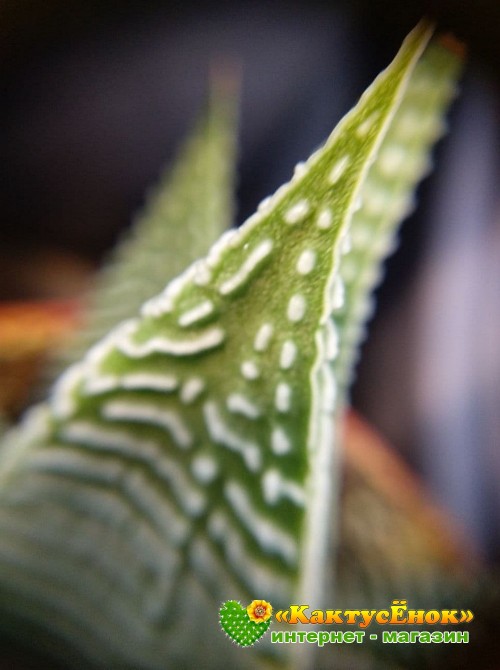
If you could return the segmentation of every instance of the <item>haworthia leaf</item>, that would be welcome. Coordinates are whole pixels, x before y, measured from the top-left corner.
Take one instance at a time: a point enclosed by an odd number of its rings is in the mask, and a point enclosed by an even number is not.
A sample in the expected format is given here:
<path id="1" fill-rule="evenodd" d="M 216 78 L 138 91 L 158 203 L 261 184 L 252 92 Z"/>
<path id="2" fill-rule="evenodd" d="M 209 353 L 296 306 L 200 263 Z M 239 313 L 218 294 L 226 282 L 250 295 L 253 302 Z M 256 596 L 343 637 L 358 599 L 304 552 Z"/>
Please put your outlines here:
<path id="1" fill-rule="evenodd" d="M 340 266 L 340 275 L 343 281 L 345 296 L 344 304 L 335 314 L 334 320 L 338 331 L 343 334 L 339 342 L 339 353 L 333 365 L 339 390 L 345 392 L 349 385 L 365 322 L 372 310 L 372 291 L 381 278 L 382 260 L 394 249 L 397 226 L 412 208 L 414 187 L 430 167 L 430 150 L 445 130 L 444 116 L 455 91 L 455 86 L 462 64 L 461 58 L 436 39 L 429 46 L 417 65 L 374 162 L 369 169 L 359 197 L 358 208 L 353 215 L 350 230 L 344 240 Z"/>
<path id="2" fill-rule="evenodd" d="M 335 314 L 334 319 L 337 330 L 342 334 L 339 343 L 339 351 L 334 363 L 334 371 L 341 399 L 348 387 L 363 330 L 364 323 L 371 310 L 372 302 L 371 293 L 381 274 L 381 262 L 394 245 L 397 224 L 408 212 L 412 204 L 412 193 L 417 182 L 429 167 L 429 156 L 431 147 L 444 131 L 444 118 L 447 106 L 455 93 L 455 85 L 461 66 L 461 59 L 438 41 L 432 41 L 417 65 L 375 160 L 369 170 L 362 192 L 361 206 L 354 214 L 344 253 L 341 257 L 340 270 L 345 289 L 345 303 Z M 386 555 L 373 556 L 373 543 L 379 536 L 379 528 L 367 522 L 358 541 L 366 543 L 367 560 L 360 560 L 355 565 L 350 561 L 345 562 L 339 577 L 344 592 L 348 592 L 347 584 L 356 591 L 351 596 L 351 604 L 364 595 L 361 589 L 364 583 L 369 595 L 376 586 L 386 597 L 389 580 L 391 592 L 405 592 L 402 570 L 408 579 L 408 566 L 401 562 L 399 573 L 390 566 L 390 575 L 382 576 L 391 562 Z M 356 572 L 357 576 L 366 569 L 365 577 L 354 587 L 351 572 Z M 423 566 L 416 560 L 411 568 L 421 572 Z M 352 518 L 344 521 L 346 527 L 356 524 Z M 443 566 L 435 565 L 436 573 Z M 355 528 L 359 533 L 359 521 Z"/>
<path id="3" fill-rule="evenodd" d="M 70 364 L 80 359 L 88 349 L 124 319 L 134 316 L 145 301 L 164 287 L 167 282 L 179 274 L 193 261 L 204 255 L 221 234 L 234 223 L 234 209 L 233 204 L 235 149 L 235 92 L 232 80 L 226 75 L 215 73 L 208 106 L 182 150 L 173 169 L 166 171 L 149 197 L 143 210 L 137 217 L 131 230 L 119 245 L 96 280 L 95 285 L 87 299 L 83 327 L 59 354 L 52 364 L 52 371 L 49 376 L 53 379 Z"/>
<path id="4" fill-rule="evenodd" d="M 332 372 L 337 349 L 332 317 L 344 302 L 339 268 L 340 249 L 369 170 L 408 85 L 431 30 L 422 24 L 408 37 L 394 62 L 375 82 L 324 145 L 240 230 L 226 233 L 203 260 L 198 261 L 142 307 L 140 315 L 121 324 L 60 378 L 49 403 L 34 410 L 17 433 L 11 433 L 0 463 L 0 598 L 3 609 L 36 620 L 50 609 L 50 621 L 40 621 L 103 667 L 218 666 L 233 653 L 218 630 L 216 614 L 221 600 L 265 598 L 278 608 L 300 601 L 322 606 L 330 499 L 335 381 Z M 233 656 L 236 667 L 254 666 L 255 656 Z M 10 596 L 13 588 L 22 595 L 15 602 Z"/>

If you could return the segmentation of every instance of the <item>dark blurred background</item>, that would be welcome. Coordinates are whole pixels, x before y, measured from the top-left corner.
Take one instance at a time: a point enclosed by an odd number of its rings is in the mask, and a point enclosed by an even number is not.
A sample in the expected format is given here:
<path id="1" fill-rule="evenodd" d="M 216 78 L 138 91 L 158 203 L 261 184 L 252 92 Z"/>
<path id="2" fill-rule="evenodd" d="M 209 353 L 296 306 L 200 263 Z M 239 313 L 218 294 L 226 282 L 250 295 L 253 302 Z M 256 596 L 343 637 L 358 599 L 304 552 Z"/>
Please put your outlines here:
<path id="1" fill-rule="evenodd" d="M 364 353 L 353 395 L 354 405 L 386 436 L 424 477 L 433 494 L 465 527 L 468 535 L 492 562 L 500 558 L 500 423 L 499 418 L 500 244 L 498 183 L 500 12 L 499 1 L 463 2 L 236 2 L 212 4 L 90 0 L 1 1 L 0 8 L 0 161 L 4 173 L 0 183 L 0 300 L 74 297 L 85 287 L 90 272 L 97 267 L 143 201 L 144 194 L 170 159 L 200 110 L 206 91 L 210 63 L 218 59 L 240 62 L 243 75 L 238 211 L 238 224 L 251 214 L 260 200 L 289 178 L 293 165 L 317 147 L 377 73 L 392 59 L 405 35 L 425 12 L 468 44 L 470 56 L 460 98 L 450 117 L 451 135 L 442 142 L 435 155 L 435 172 L 419 189 L 419 210 L 404 224 L 399 252 L 387 264 L 387 280 L 378 292 L 378 309 Z"/>

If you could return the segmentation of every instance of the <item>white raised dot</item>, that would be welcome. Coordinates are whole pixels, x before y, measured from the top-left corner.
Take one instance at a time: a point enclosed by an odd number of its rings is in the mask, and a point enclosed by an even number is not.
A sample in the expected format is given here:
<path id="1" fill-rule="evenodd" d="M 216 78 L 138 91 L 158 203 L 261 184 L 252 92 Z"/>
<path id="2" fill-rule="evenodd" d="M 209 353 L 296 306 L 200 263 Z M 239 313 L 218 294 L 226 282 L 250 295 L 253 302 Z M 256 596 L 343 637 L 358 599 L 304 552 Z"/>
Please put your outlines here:
<path id="1" fill-rule="evenodd" d="M 384 175 L 390 177 L 400 172 L 404 166 L 406 161 L 407 155 L 403 148 L 396 145 L 391 145 L 384 147 L 377 161 L 377 166 Z"/>
<path id="2" fill-rule="evenodd" d="M 173 307 L 173 302 L 172 295 L 167 291 L 165 291 L 160 294 L 152 298 L 145 302 L 141 309 L 141 315 L 148 317 L 157 318 L 172 311 Z"/>
<path id="3" fill-rule="evenodd" d="M 97 426 L 88 421 L 78 421 L 69 424 L 61 430 L 61 437 L 65 440 L 71 443 L 79 443 L 84 445 L 101 449 L 109 449 L 125 456 L 131 456 L 135 457 L 138 453 L 142 457 L 155 461 L 157 457 L 157 451 L 154 442 L 138 439 L 133 433 Z"/>
<path id="4" fill-rule="evenodd" d="M 348 165 L 350 160 L 348 156 L 344 156 L 337 161 L 330 172 L 328 180 L 331 185 L 337 183 L 344 173 Z"/>
<path id="5" fill-rule="evenodd" d="M 195 377 L 189 379 L 183 384 L 180 395 L 181 401 L 185 404 L 189 404 L 196 400 L 199 396 L 205 389 L 205 384 L 202 379 Z"/>
<path id="6" fill-rule="evenodd" d="M 297 163 L 294 169 L 294 176 L 295 178 L 299 178 L 303 176 L 307 171 L 307 167 L 305 162 L 301 162 Z"/>
<path id="7" fill-rule="evenodd" d="M 353 207 L 353 213 L 357 212 L 362 209 L 363 205 L 363 199 L 361 195 L 358 195 L 355 200 Z"/>
<path id="8" fill-rule="evenodd" d="M 180 414 L 173 410 L 150 403 L 114 400 L 105 403 L 102 409 L 102 414 L 104 418 L 112 420 L 144 423 L 160 427 L 168 430 L 171 436 L 178 446 L 185 449 L 191 447 L 193 442 L 193 437 L 183 420 Z"/>
<path id="9" fill-rule="evenodd" d="M 339 343 L 338 332 L 336 326 L 331 318 L 326 321 L 325 326 L 325 353 L 327 360 L 333 360 L 337 357 L 339 349 Z"/>
<path id="10" fill-rule="evenodd" d="M 309 274 L 314 268 L 316 263 L 316 251 L 309 249 L 305 249 L 301 254 L 298 260 L 297 265 L 297 270 L 300 274 L 305 275 Z"/>
<path id="11" fill-rule="evenodd" d="M 225 338 L 225 334 L 222 329 L 217 327 L 206 331 L 197 337 L 180 340 L 172 340 L 166 337 L 158 336 L 152 338 L 144 342 L 138 343 L 131 339 L 124 339 L 117 342 L 117 348 L 128 357 L 135 358 L 140 358 L 155 354 L 163 353 L 175 356 L 190 356 L 210 350 L 220 345 Z"/>
<path id="12" fill-rule="evenodd" d="M 269 207 L 271 203 L 272 197 L 273 196 L 269 196 L 265 198 L 258 204 L 257 211 L 260 212 L 265 212 Z"/>
<path id="13" fill-rule="evenodd" d="M 309 204 L 307 200 L 301 200 L 287 210 L 285 214 L 284 219 L 288 224 L 293 224 L 297 223 L 305 218 L 309 211 Z"/>
<path id="14" fill-rule="evenodd" d="M 84 369 L 82 363 L 71 365 L 66 371 L 58 380 L 52 392 L 51 400 L 54 413 L 57 418 L 67 418 L 76 410 L 76 395 L 79 387 L 84 377 Z"/>
<path id="15" fill-rule="evenodd" d="M 282 346 L 280 357 L 280 369 L 287 369 L 291 368 L 295 360 L 297 353 L 297 348 L 294 342 L 290 340 L 286 340 Z"/>
<path id="16" fill-rule="evenodd" d="M 291 387 L 287 383 L 281 382 L 276 386 L 275 399 L 275 405 L 278 410 L 283 413 L 290 411 L 291 399 Z"/>
<path id="17" fill-rule="evenodd" d="M 287 318 L 292 322 L 298 322 L 302 320 L 305 314 L 307 305 L 304 295 L 297 294 L 293 295 L 288 304 L 287 313 Z"/>
<path id="18" fill-rule="evenodd" d="M 234 413 L 240 414 L 250 419 L 257 419 L 260 415 L 260 410 L 249 400 L 244 395 L 237 393 L 232 393 L 227 398 L 226 403 L 228 410 Z"/>
<path id="19" fill-rule="evenodd" d="M 122 388 L 128 390 L 153 390 L 167 392 L 175 390 L 178 386 L 178 381 L 174 376 L 158 373 L 131 373 L 119 376 L 107 376 L 88 375 L 84 390 L 86 394 L 92 395 L 96 394 L 105 393 L 111 390 Z"/>
<path id="20" fill-rule="evenodd" d="M 241 246 L 241 244 L 243 240 L 243 233 L 241 232 L 241 228 L 236 228 L 234 231 L 234 235 L 229 239 L 228 246 L 232 249 L 236 249 Z"/>
<path id="21" fill-rule="evenodd" d="M 270 469 L 262 476 L 262 486 L 264 498 L 267 503 L 273 505 L 277 503 L 281 497 L 288 497 L 292 502 L 301 507 L 305 506 L 305 493 L 302 487 L 294 482 L 284 479 L 276 469 Z"/>
<path id="22" fill-rule="evenodd" d="M 323 365 L 320 370 L 318 377 L 321 388 L 321 399 L 320 401 L 322 410 L 328 413 L 335 411 L 336 391 L 337 387 L 333 372 L 331 365 Z"/>
<path id="23" fill-rule="evenodd" d="M 270 323 L 266 323 L 261 326 L 256 335 L 254 342 L 254 349 L 258 352 L 262 352 L 266 350 L 269 345 L 271 338 L 273 334 L 273 327 Z"/>
<path id="24" fill-rule="evenodd" d="M 242 286 L 250 277 L 252 273 L 259 264 L 271 253 L 273 246 L 272 240 L 268 239 L 260 243 L 250 254 L 243 263 L 239 270 L 219 287 L 219 291 L 222 295 L 226 295 L 230 294 Z"/>
<path id="25" fill-rule="evenodd" d="M 279 455 L 283 455 L 288 453 L 291 449 L 291 443 L 286 433 L 282 428 L 278 427 L 278 428 L 273 429 L 271 436 L 271 447 L 274 454 Z"/>
<path id="26" fill-rule="evenodd" d="M 212 246 L 209 251 L 208 254 L 204 260 L 204 263 L 211 269 L 216 268 L 222 255 L 230 246 L 231 241 L 241 236 L 237 229 L 232 228 L 225 231 Z"/>
<path id="27" fill-rule="evenodd" d="M 183 313 L 179 318 L 178 322 L 181 327 L 186 327 L 194 324 L 202 320 L 214 312 L 214 305 L 209 299 L 200 303 L 191 309 Z"/>
<path id="28" fill-rule="evenodd" d="M 197 480 L 203 483 L 209 483 L 214 480 L 218 473 L 218 464 L 213 458 L 205 455 L 199 455 L 193 459 L 191 466 L 192 472 Z"/>
<path id="29" fill-rule="evenodd" d="M 318 228 L 325 230 L 331 227 L 333 220 L 332 214 L 330 209 L 323 209 L 320 213 L 317 219 L 317 224 Z"/>
<path id="30" fill-rule="evenodd" d="M 379 115 L 379 112 L 373 112 L 370 116 L 365 119 L 358 127 L 356 130 L 356 135 L 361 138 L 365 137 L 368 133 L 375 123 Z"/>
<path id="31" fill-rule="evenodd" d="M 246 379 L 253 380 L 259 378 L 260 372 L 256 364 L 252 361 L 246 361 L 242 363 L 240 370 L 242 374 Z"/>
<path id="32" fill-rule="evenodd" d="M 348 253 L 352 250 L 352 238 L 350 233 L 349 232 L 345 232 L 342 239 L 341 244 L 341 253 L 344 255 Z"/>
<path id="33" fill-rule="evenodd" d="M 332 307 L 334 309 L 339 309 L 343 306 L 345 293 L 344 284 L 340 276 L 338 274 L 335 279 L 333 288 Z"/>
<path id="34" fill-rule="evenodd" d="M 204 260 L 199 260 L 194 264 L 193 269 L 193 281 L 196 285 L 201 286 L 207 285 L 210 281 L 212 276 L 210 268 L 207 265 Z"/>

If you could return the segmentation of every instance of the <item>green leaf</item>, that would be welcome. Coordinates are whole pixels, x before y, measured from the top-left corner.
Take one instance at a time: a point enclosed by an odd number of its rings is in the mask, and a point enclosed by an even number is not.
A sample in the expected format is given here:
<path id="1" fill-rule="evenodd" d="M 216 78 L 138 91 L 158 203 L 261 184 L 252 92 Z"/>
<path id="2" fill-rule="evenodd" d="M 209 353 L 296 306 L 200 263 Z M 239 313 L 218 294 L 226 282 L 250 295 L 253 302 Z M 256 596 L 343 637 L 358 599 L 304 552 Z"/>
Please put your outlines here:
<path id="1" fill-rule="evenodd" d="M 373 307 L 372 290 L 380 278 L 384 258 L 394 247 L 398 223 L 409 211 L 412 205 L 412 194 L 418 181 L 430 167 L 430 153 L 432 146 L 445 130 L 444 118 L 448 106 L 455 93 L 455 83 L 461 70 L 461 59 L 438 41 L 432 41 L 417 65 L 375 160 L 369 170 L 362 191 L 361 207 L 354 214 L 345 250 L 341 257 L 340 270 L 345 289 L 345 301 L 334 317 L 336 327 L 341 334 L 338 354 L 334 362 L 334 370 L 339 389 L 339 404 L 343 404 L 353 370 L 366 319 Z M 396 572 L 391 564 L 395 560 L 388 555 L 373 556 L 373 544 L 380 541 L 380 529 L 383 519 L 377 524 L 367 520 L 377 510 L 373 506 L 362 522 L 356 520 L 350 508 L 344 508 L 344 514 L 352 514 L 344 522 L 345 526 L 355 528 L 359 544 L 354 551 L 362 555 L 357 562 L 345 561 L 339 579 L 353 604 L 377 588 L 384 594 L 385 580 L 380 576 L 389 569 L 392 592 L 406 592 L 403 585 L 394 584 L 403 571 L 409 579 L 408 566 L 401 565 L 401 556 L 397 556 L 400 572 Z M 418 571 L 413 580 L 424 570 L 429 572 L 429 567 L 421 565 L 414 557 L 410 569 Z M 366 585 L 367 594 L 346 588 L 346 584 Z M 387 545 L 388 554 L 394 555 L 393 549 Z M 390 528 L 394 524 L 391 518 L 386 524 Z M 364 530 L 360 534 L 360 523 Z"/>
<path id="2" fill-rule="evenodd" d="M 189 264 L 206 253 L 210 247 L 225 230 L 234 224 L 234 207 L 233 198 L 235 166 L 235 134 L 236 126 L 235 83 L 230 73 L 215 72 L 208 106 L 182 150 L 174 167 L 166 171 L 148 198 L 144 209 L 135 219 L 131 231 L 127 233 L 97 277 L 94 287 L 86 299 L 87 304 L 83 318 L 83 327 L 53 361 L 47 376 L 52 380 L 70 364 L 79 360 L 88 349 L 122 321 L 135 315 L 145 300 L 163 289 L 168 282 L 183 271 Z"/>
<path id="3" fill-rule="evenodd" d="M 335 360 L 338 351 L 334 320 L 342 308 L 341 248 L 378 151 L 400 105 L 431 32 L 423 23 L 410 34 L 392 65 L 384 71 L 316 154 L 238 230 L 226 233 L 209 252 L 142 307 L 140 314 L 114 329 L 61 377 L 49 402 L 35 409 L 16 433 L 10 433 L 0 464 L 0 606 L 54 631 L 102 667 L 219 667 L 222 659 L 238 667 L 255 667 L 257 649 L 237 654 L 218 629 L 217 613 L 221 600 L 264 598 L 277 608 L 296 602 L 324 606 L 330 501 L 336 502 L 337 470 L 334 466 Z M 298 650 L 276 649 L 263 640 L 258 649 L 271 656 Z M 349 307 L 344 328 L 359 321 L 355 306 Z"/>
<path id="4" fill-rule="evenodd" d="M 415 186 L 431 167 L 430 153 L 433 145 L 446 130 L 444 120 L 447 109 L 456 92 L 455 83 L 461 71 L 462 59 L 439 40 L 434 40 L 428 47 L 416 67 L 374 162 L 370 167 L 360 194 L 358 209 L 354 212 L 349 233 L 345 238 L 340 267 L 345 293 L 344 305 L 335 313 L 335 324 L 342 336 L 339 342 L 339 354 L 334 362 L 335 375 L 340 391 L 345 394 L 351 382 L 359 346 L 364 334 L 364 326 L 373 309 L 372 289 L 380 282 L 385 257 L 395 249 L 397 226 L 409 213 L 413 205 Z"/>

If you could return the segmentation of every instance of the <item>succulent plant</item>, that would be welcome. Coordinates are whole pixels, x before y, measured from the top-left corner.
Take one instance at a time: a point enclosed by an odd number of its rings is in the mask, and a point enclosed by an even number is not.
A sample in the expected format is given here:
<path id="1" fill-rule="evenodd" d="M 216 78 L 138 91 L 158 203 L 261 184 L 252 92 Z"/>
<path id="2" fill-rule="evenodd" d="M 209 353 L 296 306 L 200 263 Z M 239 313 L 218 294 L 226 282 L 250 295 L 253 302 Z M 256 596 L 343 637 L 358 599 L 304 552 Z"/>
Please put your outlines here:
<path id="1" fill-rule="evenodd" d="M 432 28 L 423 22 L 409 36 L 391 65 L 376 80 L 317 152 L 296 167 L 291 181 L 259 205 L 257 212 L 239 228 L 221 233 L 232 221 L 233 113 L 227 95 L 220 92 L 177 165 L 152 198 L 133 235 L 122 243 L 89 302 L 88 326 L 59 360 L 72 362 L 51 389 L 48 400 L 33 407 L 19 425 L 4 435 L 0 466 L 0 609 L 4 625 L 37 632 L 68 667 L 88 664 L 106 668 L 219 667 L 221 657 L 236 667 L 253 667 L 257 661 L 306 668 L 311 656 L 297 649 L 279 650 L 263 641 L 245 653 L 229 644 L 218 628 L 217 614 L 221 600 L 266 598 L 276 607 L 295 602 L 313 602 L 320 608 L 334 593 L 328 554 L 338 512 L 340 426 L 359 346 L 372 308 L 371 292 L 380 279 L 382 263 L 394 245 L 397 226 L 411 208 L 414 187 L 428 169 L 431 148 L 444 130 L 443 120 L 460 68 L 460 58 L 438 40 L 431 40 Z"/>

